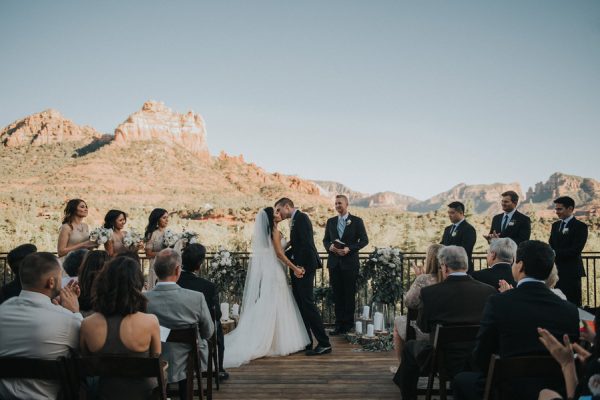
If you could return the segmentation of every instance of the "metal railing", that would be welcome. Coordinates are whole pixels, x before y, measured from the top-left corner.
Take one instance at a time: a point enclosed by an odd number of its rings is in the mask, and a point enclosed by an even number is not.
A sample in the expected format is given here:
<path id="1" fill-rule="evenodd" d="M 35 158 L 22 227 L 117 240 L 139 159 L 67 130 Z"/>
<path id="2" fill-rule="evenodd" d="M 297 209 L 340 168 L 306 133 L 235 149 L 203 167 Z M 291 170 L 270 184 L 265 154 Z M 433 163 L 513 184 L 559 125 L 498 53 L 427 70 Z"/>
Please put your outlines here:
<path id="1" fill-rule="evenodd" d="M 595 307 L 599 306 L 598 300 L 600 296 L 600 271 L 600 252 L 587 252 L 582 254 L 586 277 L 582 278 L 583 306 Z M 404 253 L 403 260 L 401 278 L 403 282 L 403 288 L 407 291 L 415 276 L 410 266 L 413 261 L 418 265 L 423 263 L 425 259 L 425 253 L 421 252 Z M 315 278 L 315 289 L 329 287 L 329 276 L 327 266 L 327 253 L 319 253 L 320 257 L 323 262 L 324 268 L 318 269 Z M 332 323 L 334 319 L 333 306 L 323 295 L 316 299 L 325 323 Z M 0 275 L 2 279 L 2 285 L 13 279 L 12 272 L 8 266 L 6 259 L 7 253 L 0 253 Z M 371 295 L 371 288 L 367 287 L 357 292 L 357 305 L 370 305 Z M 486 253 L 473 253 L 474 270 L 486 269 Z M 246 268 L 251 254 L 246 252 L 233 253 L 241 262 Z M 205 263 L 199 274 L 204 275 L 208 272 L 209 263 L 213 260 L 214 253 L 207 253 Z M 147 273 L 151 261 L 144 254 L 140 254 L 142 270 Z M 221 293 L 221 302 L 227 301 L 231 303 L 240 299 L 233 299 L 228 293 Z M 361 263 L 368 258 L 370 253 L 358 253 Z M 402 299 L 392 310 L 405 310 Z"/>

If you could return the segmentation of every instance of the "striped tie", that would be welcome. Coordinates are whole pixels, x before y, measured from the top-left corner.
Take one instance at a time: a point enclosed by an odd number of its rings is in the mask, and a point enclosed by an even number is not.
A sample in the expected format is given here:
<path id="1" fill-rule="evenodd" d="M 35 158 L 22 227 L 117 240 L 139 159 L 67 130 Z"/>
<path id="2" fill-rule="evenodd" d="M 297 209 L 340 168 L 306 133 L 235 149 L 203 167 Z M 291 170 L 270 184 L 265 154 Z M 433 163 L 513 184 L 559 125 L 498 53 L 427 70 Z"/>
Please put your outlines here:
<path id="1" fill-rule="evenodd" d="M 344 232 L 345 226 L 345 222 L 343 218 L 342 217 L 338 217 L 338 223 L 337 227 L 339 238 L 341 238 Z"/>

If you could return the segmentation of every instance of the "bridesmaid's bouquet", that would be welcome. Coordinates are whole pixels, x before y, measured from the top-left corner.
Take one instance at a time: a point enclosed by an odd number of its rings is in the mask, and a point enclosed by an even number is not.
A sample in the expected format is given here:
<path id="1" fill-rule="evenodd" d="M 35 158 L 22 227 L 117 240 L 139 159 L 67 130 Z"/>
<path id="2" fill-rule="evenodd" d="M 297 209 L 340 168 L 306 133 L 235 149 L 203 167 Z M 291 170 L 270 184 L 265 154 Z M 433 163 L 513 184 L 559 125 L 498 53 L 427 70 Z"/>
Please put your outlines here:
<path id="1" fill-rule="evenodd" d="M 198 235 L 196 232 L 192 231 L 186 231 L 184 230 L 180 236 L 180 238 L 183 242 L 185 245 L 198 243 L 198 238 L 197 240 Z"/>
<path id="2" fill-rule="evenodd" d="M 133 247 L 137 247 L 143 242 L 143 238 L 141 234 L 138 234 L 135 230 L 131 230 L 126 232 L 123 238 L 123 243 L 126 247 L 130 248 Z"/>
<path id="3" fill-rule="evenodd" d="M 111 238 L 113 231 L 114 230 L 102 227 L 97 227 L 90 232 L 90 240 L 95 242 L 100 245 L 105 243 Z"/>
<path id="4" fill-rule="evenodd" d="M 167 229 L 164 234 L 163 243 L 166 247 L 173 247 L 181 237 L 180 236 L 180 235 L 175 233 L 169 229 Z"/>

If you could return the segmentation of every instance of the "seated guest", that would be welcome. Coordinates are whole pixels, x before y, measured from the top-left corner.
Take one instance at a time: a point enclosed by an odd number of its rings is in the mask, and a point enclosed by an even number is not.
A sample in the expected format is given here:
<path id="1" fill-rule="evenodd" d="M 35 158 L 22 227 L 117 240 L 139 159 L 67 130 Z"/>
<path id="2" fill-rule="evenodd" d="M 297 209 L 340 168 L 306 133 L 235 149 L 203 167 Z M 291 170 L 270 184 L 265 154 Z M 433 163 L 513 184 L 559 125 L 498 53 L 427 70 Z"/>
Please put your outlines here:
<path id="1" fill-rule="evenodd" d="M 421 303 L 417 323 L 418 327 L 425 333 L 431 333 L 437 324 L 446 325 L 470 325 L 479 324 L 484 305 L 488 297 L 496 293 L 495 289 L 488 285 L 477 281 L 467 275 L 469 261 L 465 249 L 458 246 L 447 246 L 439 250 L 438 257 L 444 279 L 441 283 L 421 288 Z M 401 356 L 402 362 L 394 378 L 394 382 L 401 388 L 402 399 L 409 400 L 416 399 L 418 378 L 432 348 L 430 341 L 422 340 L 411 340 L 406 343 Z M 472 347 L 470 343 L 461 343 L 454 347 L 451 352 L 447 354 L 446 367 L 451 376 L 463 370 Z"/>
<path id="2" fill-rule="evenodd" d="M 471 276 L 477 280 L 499 289 L 499 284 L 500 280 L 505 280 L 510 286 L 515 284 L 512 274 L 512 266 L 518 245 L 511 238 L 499 238 L 497 239 L 492 239 L 486 256 L 487 264 L 489 268 L 474 272 Z"/>
<path id="3" fill-rule="evenodd" d="M 10 251 L 7 255 L 7 262 L 13 274 L 13 280 L 0 288 L 0 304 L 12 297 L 18 296 L 22 289 L 19 274 L 19 268 L 23 259 L 28 255 L 37 251 L 36 245 L 30 244 L 23 244 Z"/>
<path id="4" fill-rule="evenodd" d="M 147 300 L 141 292 L 144 280 L 139 263 L 127 257 L 117 257 L 107 263 L 95 279 L 92 292 L 92 302 L 94 313 L 84 319 L 81 326 L 81 352 L 85 355 L 116 355 L 136 357 L 147 357 L 159 355 L 161 351 L 159 324 L 156 316 L 146 313 Z M 143 378 L 137 379 L 115 378 L 106 378 L 100 377 L 98 389 L 100 399 L 145 399 L 151 397 L 157 384 L 156 379 Z"/>
<path id="5" fill-rule="evenodd" d="M 67 276 L 63 276 L 63 286 L 66 286 L 66 284 L 73 280 L 77 281 L 78 279 L 79 269 L 82 263 L 84 258 L 88 251 L 87 249 L 80 249 L 69 252 L 63 261 L 63 269 Z"/>
<path id="6" fill-rule="evenodd" d="M 104 265 L 110 258 L 107 252 L 102 250 L 92 250 L 86 254 L 79 270 L 78 279 L 78 284 L 80 288 L 79 304 L 82 315 L 87 316 L 92 312 L 92 305 L 91 301 L 93 284 L 98 274 Z"/>
<path id="7" fill-rule="evenodd" d="M 23 259 L 19 271 L 22 287 L 19 296 L 9 299 L 0 306 L 0 357 L 15 357 L 38 358 L 53 360 L 59 357 L 69 355 L 70 351 L 79 348 L 79 330 L 82 318 L 79 309 L 76 292 L 73 286 L 61 288 L 62 269 L 57 258 L 48 252 L 31 253 Z M 56 399 L 60 389 L 56 382 L 40 380 L 1 379 L 0 384 L 0 399 L 39 399 L 43 398 Z M 53 304 L 52 299 L 61 304 Z"/>
<path id="8" fill-rule="evenodd" d="M 558 270 L 556 266 L 556 264 L 554 264 L 550 274 L 546 280 L 545 278 L 545 283 L 548 288 L 556 295 L 562 299 L 567 300 L 566 296 L 560 289 L 556 288 L 559 279 L 558 274 Z"/>
<path id="9" fill-rule="evenodd" d="M 201 267 L 205 259 L 206 250 L 204 246 L 196 243 L 197 244 L 190 244 L 183 250 L 182 257 L 182 271 L 177 284 L 184 289 L 194 290 L 203 293 L 205 299 L 209 310 L 214 310 L 217 321 L 216 327 L 217 332 L 219 363 L 220 368 L 219 377 L 222 380 L 228 379 L 229 375 L 223 368 L 224 346 L 224 336 L 222 326 L 220 321 L 221 317 L 221 311 L 219 305 L 219 294 L 215 285 L 211 282 L 198 276 Z"/>
<path id="10" fill-rule="evenodd" d="M 421 267 L 414 268 L 417 276 L 404 296 L 405 304 L 407 308 L 418 309 L 421 301 L 420 294 L 422 288 L 441 282 L 441 272 L 438 259 L 438 252 L 445 246 L 438 244 L 433 244 L 428 247 L 425 263 L 425 270 Z M 401 362 L 401 358 L 402 350 L 406 341 L 407 319 L 406 315 L 401 315 L 395 318 L 393 335 L 394 339 L 394 349 L 399 362 Z M 417 339 L 428 340 L 430 335 L 424 333 L 416 326 L 414 326 Z M 393 371 L 397 371 L 397 366 Z"/>
<path id="11" fill-rule="evenodd" d="M 161 325 L 170 329 L 183 328 L 197 323 L 201 339 L 207 339 L 213 334 L 214 326 L 204 295 L 200 292 L 181 288 L 177 283 L 181 273 L 181 266 L 182 262 L 180 254 L 174 249 L 167 248 L 159 252 L 153 265 L 158 281 L 154 289 L 145 293 L 148 302 L 148 312 L 156 315 Z M 180 398 L 187 398 L 187 379 L 194 379 L 186 376 L 186 369 L 188 354 L 190 350 L 189 345 L 178 343 L 168 343 L 164 343 L 163 358 L 169 363 L 167 382 L 171 383 L 178 382 Z M 203 358 L 203 365 L 206 365 L 207 353 L 207 345 L 202 341 L 203 345 L 201 351 Z"/>
<path id="12" fill-rule="evenodd" d="M 477 344 L 473 354 L 477 366 L 480 372 L 464 372 L 456 376 L 453 383 L 455 399 L 481 399 L 485 383 L 485 377 L 483 372 L 487 372 L 491 355 L 496 354 L 502 357 L 508 357 L 547 353 L 538 336 L 538 326 L 546 329 L 556 337 L 561 337 L 565 334 L 576 340 L 579 336 L 579 323 L 578 310 L 574 305 L 562 300 L 547 288 L 544 280 L 548 278 L 554 264 L 554 253 L 549 245 L 540 241 L 531 240 L 522 242 L 518 247 L 512 270 L 517 287 L 492 297 L 487 302 L 481 322 L 481 326 L 477 338 Z M 540 390 L 545 387 L 556 388 L 557 382 L 530 381 L 520 383 L 511 398 L 516 399 L 536 398 Z"/>

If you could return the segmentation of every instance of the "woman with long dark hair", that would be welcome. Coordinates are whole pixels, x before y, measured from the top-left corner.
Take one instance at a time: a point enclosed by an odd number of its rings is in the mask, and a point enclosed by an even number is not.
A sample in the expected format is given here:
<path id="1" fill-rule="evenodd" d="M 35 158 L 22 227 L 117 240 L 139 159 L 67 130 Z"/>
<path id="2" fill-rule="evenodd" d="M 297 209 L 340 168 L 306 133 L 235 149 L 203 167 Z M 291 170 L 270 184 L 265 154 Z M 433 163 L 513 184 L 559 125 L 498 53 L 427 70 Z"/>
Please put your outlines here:
<path id="1" fill-rule="evenodd" d="M 61 262 L 68 253 L 74 250 L 83 249 L 90 249 L 98 247 L 98 243 L 89 240 L 89 230 L 88 225 L 82 221 L 88 214 L 88 208 L 86 202 L 81 199 L 70 199 L 65 206 L 63 220 L 59 232 L 57 248 L 57 252 Z"/>
<path id="2" fill-rule="evenodd" d="M 92 295 L 92 289 L 95 279 L 106 262 L 110 260 L 110 256 L 106 251 L 100 250 L 94 250 L 87 253 L 84 258 L 78 273 L 78 282 L 81 292 L 79 298 L 80 312 L 85 316 L 91 313 L 92 307 L 92 303 L 91 299 Z"/>
<path id="3" fill-rule="evenodd" d="M 149 266 L 147 285 L 149 289 L 153 288 L 156 281 L 156 277 L 153 266 L 155 258 L 161 250 L 167 247 L 164 243 L 164 234 L 169 222 L 169 214 L 166 209 L 158 208 L 154 208 L 150 214 L 148 224 L 145 230 L 144 239 L 146 241 L 145 250 L 146 255 L 150 260 L 150 268 Z"/>
<path id="4" fill-rule="evenodd" d="M 111 257 L 127 249 L 123 241 L 126 233 L 124 227 L 127 221 L 127 214 L 120 210 L 110 209 L 104 217 L 104 228 L 108 229 L 112 229 L 113 232 L 111 237 L 104 245 L 105 249 Z"/>
<path id="5" fill-rule="evenodd" d="M 147 300 L 142 293 L 143 277 L 139 263 L 128 257 L 119 256 L 107 263 L 96 278 L 92 290 L 92 305 L 95 313 L 85 318 L 82 322 L 80 330 L 80 349 L 83 355 L 125 355 L 135 357 L 149 357 L 158 356 L 161 351 L 159 324 L 157 316 L 146 313 Z M 149 399 L 157 383 L 155 379 L 147 379 L 99 378 L 99 398 L 104 399 Z"/>

